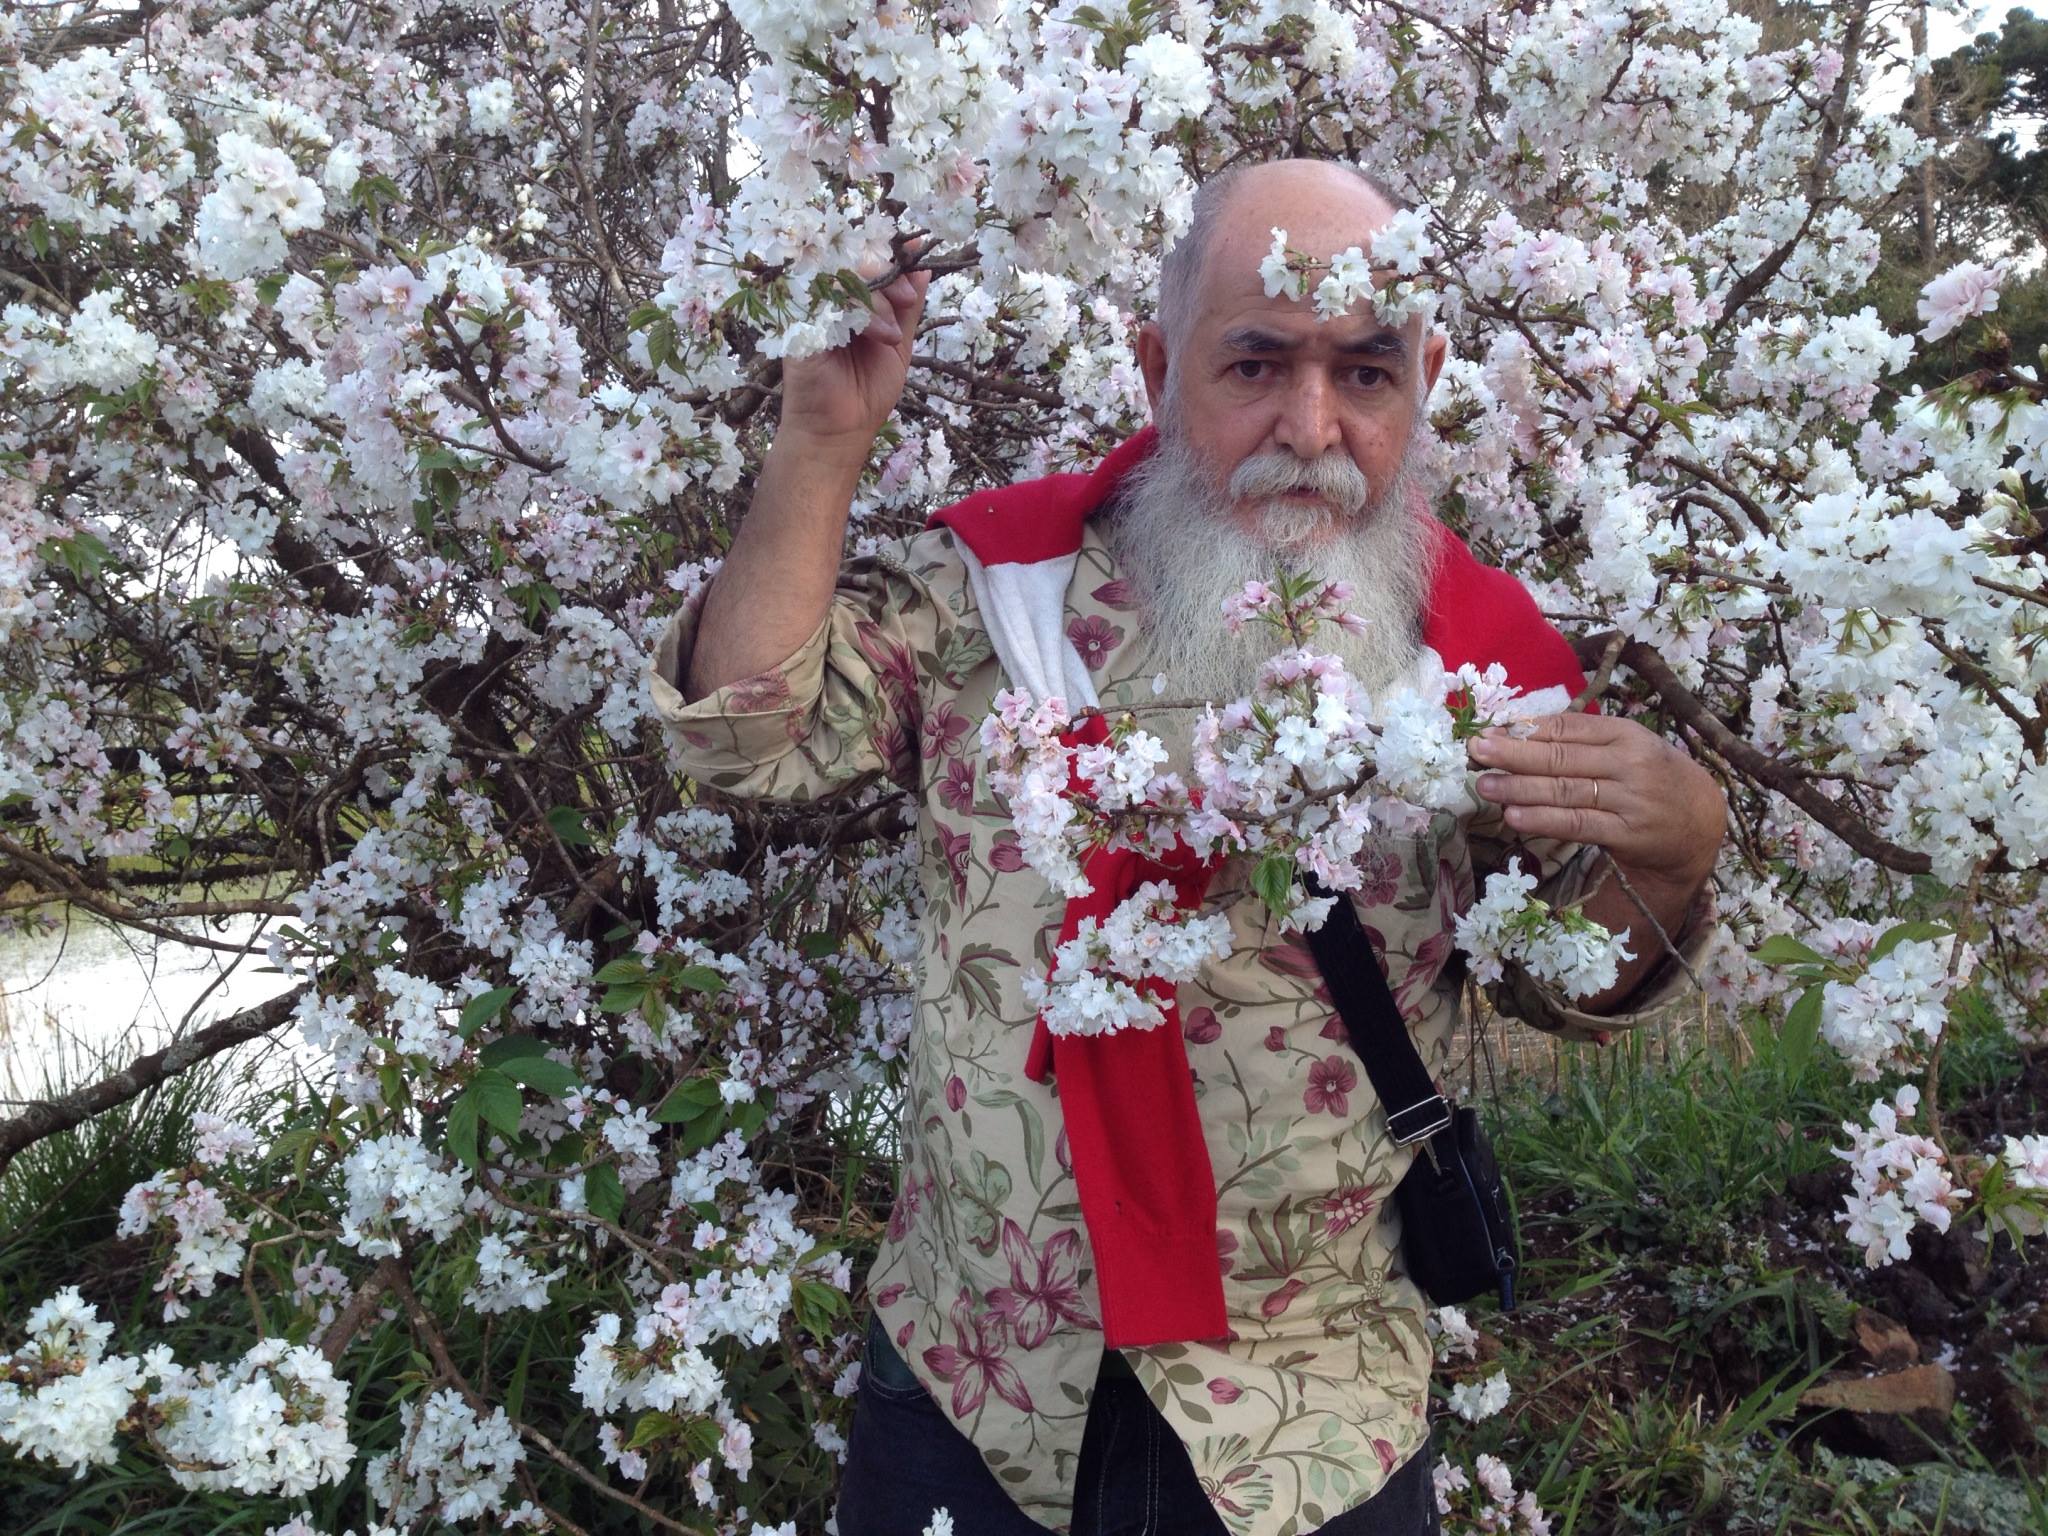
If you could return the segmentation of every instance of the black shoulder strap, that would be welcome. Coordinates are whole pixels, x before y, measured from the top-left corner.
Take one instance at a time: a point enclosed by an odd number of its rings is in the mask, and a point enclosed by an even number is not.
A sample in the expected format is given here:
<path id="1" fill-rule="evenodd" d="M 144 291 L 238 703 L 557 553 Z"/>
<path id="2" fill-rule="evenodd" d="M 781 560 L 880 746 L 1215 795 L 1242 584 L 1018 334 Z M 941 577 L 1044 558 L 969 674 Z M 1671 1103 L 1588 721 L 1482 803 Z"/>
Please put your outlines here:
<path id="1" fill-rule="evenodd" d="M 1311 873 L 1305 883 L 1311 896 L 1336 895 L 1326 922 L 1305 936 L 1349 1037 L 1384 1108 L 1395 1144 L 1406 1145 L 1426 1138 L 1450 1122 L 1450 1108 L 1438 1092 L 1417 1051 L 1348 893 L 1330 891 Z"/>

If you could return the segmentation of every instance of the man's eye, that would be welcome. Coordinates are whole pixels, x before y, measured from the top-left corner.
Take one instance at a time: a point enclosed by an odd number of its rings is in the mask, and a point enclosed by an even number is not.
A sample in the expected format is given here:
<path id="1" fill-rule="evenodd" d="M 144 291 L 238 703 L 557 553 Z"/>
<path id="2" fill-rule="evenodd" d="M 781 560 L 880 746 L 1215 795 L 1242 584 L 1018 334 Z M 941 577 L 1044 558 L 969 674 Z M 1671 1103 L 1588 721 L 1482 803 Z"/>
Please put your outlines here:
<path id="1" fill-rule="evenodd" d="M 1241 359 L 1231 365 L 1236 377 L 1250 381 L 1263 376 L 1262 371 L 1270 366 L 1266 361 L 1259 359 Z"/>
<path id="2" fill-rule="evenodd" d="M 1370 389 L 1376 387 L 1387 379 L 1385 370 L 1371 366 L 1361 366 L 1352 370 L 1356 383 L 1361 387 Z"/>

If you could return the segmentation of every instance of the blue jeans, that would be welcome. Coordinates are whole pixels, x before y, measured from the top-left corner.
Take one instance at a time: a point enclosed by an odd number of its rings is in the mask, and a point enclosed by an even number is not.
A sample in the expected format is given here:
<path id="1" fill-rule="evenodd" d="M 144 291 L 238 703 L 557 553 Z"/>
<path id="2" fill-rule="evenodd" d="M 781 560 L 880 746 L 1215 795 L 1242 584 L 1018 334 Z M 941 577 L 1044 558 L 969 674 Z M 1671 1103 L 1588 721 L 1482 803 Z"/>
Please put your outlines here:
<path id="1" fill-rule="evenodd" d="M 938 1507 L 950 1511 L 959 1536 L 1042 1536 L 1047 1529 L 1019 1510 L 969 1439 L 956 1428 L 898 1355 L 878 1321 L 871 1319 L 836 1515 L 838 1536 L 919 1536 Z M 1072 1536 L 1226 1536 L 1227 1527 L 1203 1490 L 1185 1448 L 1132 1375 L 1104 1372 L 1091 1399 L 1078 1466 Z M 1439 1528 L 1427 1447 L 1400 1467 L 1373 1498 L 1317 1528 L 1315 1536 L 1436 1536 Z"/>

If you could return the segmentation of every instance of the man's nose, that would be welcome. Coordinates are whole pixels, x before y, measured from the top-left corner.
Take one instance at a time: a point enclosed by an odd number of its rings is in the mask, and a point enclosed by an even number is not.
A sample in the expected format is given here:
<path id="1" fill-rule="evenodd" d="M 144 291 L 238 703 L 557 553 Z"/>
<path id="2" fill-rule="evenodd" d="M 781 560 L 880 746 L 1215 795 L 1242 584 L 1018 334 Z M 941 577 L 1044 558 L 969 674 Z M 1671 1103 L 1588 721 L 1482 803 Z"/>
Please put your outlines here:
<path id="1" fill-rule="evenodd" d="M 1276 441 L 1302 459 L 1313 460 L 1341 444 L 1341 432 L 1335 398 L 1329 382 L 1316 370 L 1304 368 L 1292 383 L 1284 401 L 1274 431 Z"/>

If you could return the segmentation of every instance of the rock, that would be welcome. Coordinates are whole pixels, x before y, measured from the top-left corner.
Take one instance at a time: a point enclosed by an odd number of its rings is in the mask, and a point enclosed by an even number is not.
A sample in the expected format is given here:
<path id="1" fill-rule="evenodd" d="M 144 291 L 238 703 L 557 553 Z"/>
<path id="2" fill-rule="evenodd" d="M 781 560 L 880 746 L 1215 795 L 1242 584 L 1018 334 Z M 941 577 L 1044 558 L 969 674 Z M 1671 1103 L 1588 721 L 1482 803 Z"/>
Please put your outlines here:
<path id="1" fill-rule="evenodd" d="M 1816 1427 L 1822 1439 L 1838 1450 L 1854 1455 L 1876 1455 L 1901 1465 L 1928 1459 L 1931 1446 L 1944 1432 L 1957 1395 L 1956 1381 L 1947 1369 L 1933 1364 L 1920 1364 L 1870 1377 L 1839 1376 L 1810 1388 L 1799 1399 L 1802 1408 L 1834 1410 Z"/>
<path id="2" fill-rule="evenodd" d="M 1851 1323 L 1858 1353 L 1878 1370 L 1891 1371 L 1917 1363 L 1920 1353 L 1917 1341 L 1900 1323 L 1874 1309 L 1864 1308 L 1856 1313 Z"/>
<path id="3" fill-rule="evenodd" d="M 1953 1320 L 1957 1306 L 1927 1274 L 1913 1264 L 1893 1264 L 1879 1270 L 1872 1278 L 1873 1287 L 1886 1301 L 1888 1314 L 1901 1318 L 1910 1329 L 1921 1335 L 1940 1335 Z"/>
<path id="4" fill-rule="evenodd" d="M 1923 1364 L 1868 1377 L 1844 1377 L 1822 1382 L 1807 1390 L 1800 1398 L 1801 1407 L 1840 1409 L 1860 1414 L 1883 1414 L 1898 1415 L 1929 1411 L 1945 1417 L 1956 1402 L 1956 1383 L 1949 1370 L 1937 1365 Z"/>

